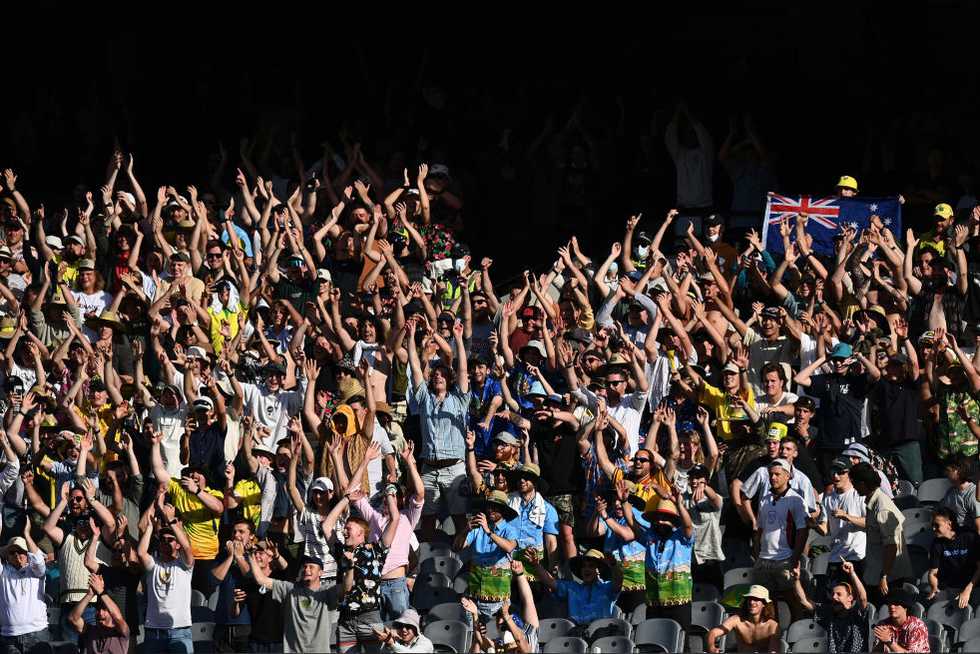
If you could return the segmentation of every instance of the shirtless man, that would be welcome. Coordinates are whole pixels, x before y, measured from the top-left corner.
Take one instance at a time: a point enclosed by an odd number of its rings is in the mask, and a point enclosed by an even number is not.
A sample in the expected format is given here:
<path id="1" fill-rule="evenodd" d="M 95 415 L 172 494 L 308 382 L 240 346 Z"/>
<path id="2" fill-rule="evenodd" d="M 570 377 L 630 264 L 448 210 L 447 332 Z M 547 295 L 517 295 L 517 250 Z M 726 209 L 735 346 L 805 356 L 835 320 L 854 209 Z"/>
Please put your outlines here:
<path id="1" fill-rule="evenodd" d="M 716 641 L 734 630 L 737 638 L 739 652 L 778 652 L 780 645 L 780 629 L 776 617 L 774 604 L 770 600 L 768 588 L 754 584 L 744 596 L 738 613 L 726 619 L 721 625 L 710 629 L 707 640 L 707 651 L 713 653 L 721 652 Z"/>

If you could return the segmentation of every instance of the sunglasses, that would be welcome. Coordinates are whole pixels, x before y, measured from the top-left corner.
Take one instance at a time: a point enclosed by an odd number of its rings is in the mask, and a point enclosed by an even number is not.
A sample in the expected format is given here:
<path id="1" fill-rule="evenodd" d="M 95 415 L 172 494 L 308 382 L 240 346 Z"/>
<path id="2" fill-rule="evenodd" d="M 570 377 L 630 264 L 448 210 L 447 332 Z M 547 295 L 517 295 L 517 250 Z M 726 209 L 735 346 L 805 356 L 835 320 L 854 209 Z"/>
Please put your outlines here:
<path id="1" fill-rule="evenodd" d="M 647 458 L 634 458 L 634 462 L 637 463 L 651 463 L 651 459 Z"/>
<path id="2" fill-rule="evenodd" d="M 607 380 L 607 385 L 618 386 L 616 385 L 627 384 L 626 380 Z"/>

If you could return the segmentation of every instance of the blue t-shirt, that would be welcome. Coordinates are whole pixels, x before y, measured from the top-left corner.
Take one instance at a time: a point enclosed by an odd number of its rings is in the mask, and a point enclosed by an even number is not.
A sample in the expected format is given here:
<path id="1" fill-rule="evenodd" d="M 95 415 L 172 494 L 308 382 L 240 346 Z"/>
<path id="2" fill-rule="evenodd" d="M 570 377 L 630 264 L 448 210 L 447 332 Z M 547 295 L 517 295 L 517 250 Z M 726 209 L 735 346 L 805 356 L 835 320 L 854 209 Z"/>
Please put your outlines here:
<path id="1" fill-rule="evenodd" d="M 522 502 L 517 515 L 509 524 L 516 528 L 518 548 L 533 547 L 540 550 L 543 546 L 543 534 L 558 535 L 558 514 L 553 505 L 547 501 L 543 502 L 543 521 L 541 516 L 532 515 L 535 511 L 535 500 L 528 502 Z"/>
<path id="2" fill-rule="evenodd" d="M 466 546 L 472 546 L 472 563 L 482 567 L 491 567 L 507 558 L 507 552 L 500 548 L 482 528 L 477 527 L 469 531 L 466 541 Z M 517 530 L 512 523 L 501 519 L 496 525 L 496 534 L 505 540 L 517 541 Z"/>
<path id="3" fill-rule="evenodd" d="M 614 606 L 619 594 L 614 589 L 614 583 L 610 581 L 598 581 L 592 584 L 585 584 L 572 580 L 558 580 L 555 595 L 558 599 L 567 600 L 569 618 L 577 624 L 584 625 L 598 619 L 613 617 Z"/>

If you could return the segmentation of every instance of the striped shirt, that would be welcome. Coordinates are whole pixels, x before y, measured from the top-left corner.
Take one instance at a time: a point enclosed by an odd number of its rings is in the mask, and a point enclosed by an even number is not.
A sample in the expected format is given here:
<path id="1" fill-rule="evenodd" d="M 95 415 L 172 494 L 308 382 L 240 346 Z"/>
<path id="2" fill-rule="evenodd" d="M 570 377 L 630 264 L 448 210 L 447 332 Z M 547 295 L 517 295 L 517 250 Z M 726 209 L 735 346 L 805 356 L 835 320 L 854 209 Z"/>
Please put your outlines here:
<path id="1" fill-rule="evenodd" d="M 462 460 L 465 454 L 465 436 L 470 395 L 461 393 L 456 387 L 449 391 L 441 401 L 437 401 L 436 396 L 430 392 L 424 380 L 413 380 L 414 386 L 411 392 L 411 401 L 421 419 L 422 445 L 420 456 L 421 460 Z"/>

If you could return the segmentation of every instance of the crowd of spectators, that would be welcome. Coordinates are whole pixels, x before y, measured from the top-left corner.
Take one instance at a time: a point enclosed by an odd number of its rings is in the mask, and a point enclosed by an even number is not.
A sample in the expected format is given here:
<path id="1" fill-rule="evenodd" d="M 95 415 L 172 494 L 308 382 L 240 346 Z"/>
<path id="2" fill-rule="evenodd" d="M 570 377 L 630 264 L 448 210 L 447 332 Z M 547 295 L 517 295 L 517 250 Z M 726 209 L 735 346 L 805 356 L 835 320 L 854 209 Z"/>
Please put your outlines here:
<path id="1" fill-rule="evenodd" d="M 73 205 L 46 212 L 43 185 L 4 169 L 0 199 L 0 343 L 2 354 L 0 652 L 38 652 L 77 645 L 83 652 L 306 651 L 538 651 L 563 638 L 565 648 L 617 638 L 674 651 L 860 651 L 925 652 L 967 641 L 980 571 L 980 491 L 975 483 L 980 427 L 980 316 L 972 288 L 980 279 L 980 208 L 952 196 L 936 198 L 929 229 L 896 234 L 877 216 L 861 233 L 842 225 L 832 257 L 814 252 L 805 214 L 786 219 L 770 232 L 786 253 L 774 259 L 755 229 L 739 230 L 733 216 L 713 211 L 712 169 L 718 159 L 733 178 L 741 210 L 759 225 L 768 180 L 766 152 L 748 121 L 744 142 L 730 134 L 717 153 L 708 130 L 682 104 L 660 137 L 677 170 L 677 207 L 659 216 L 624 216 L 625 230 L 609 250 L 578 236 L 531 262 L 516 284 L 494 279 L 494 260 L 511 256 L 463 241 L 467 205 L 448 164 L 434 160 L 402 168 L 394 178 L 354 142 L 307 163 L 293 150 L 291 175 L 256 163 L 245 141 L 235 162 L 224 149 L 213 180 L 179 189 L 162 179 L 147 198 L 132 153 L 112 152 L 102 187 L 78 190 Z M 564 175 L 567 206 L 588 213 L 589 150 L 571 146 Z M 844 198 L 860 194 L 858 180 L 845 174 L 835 191 Z"/>

